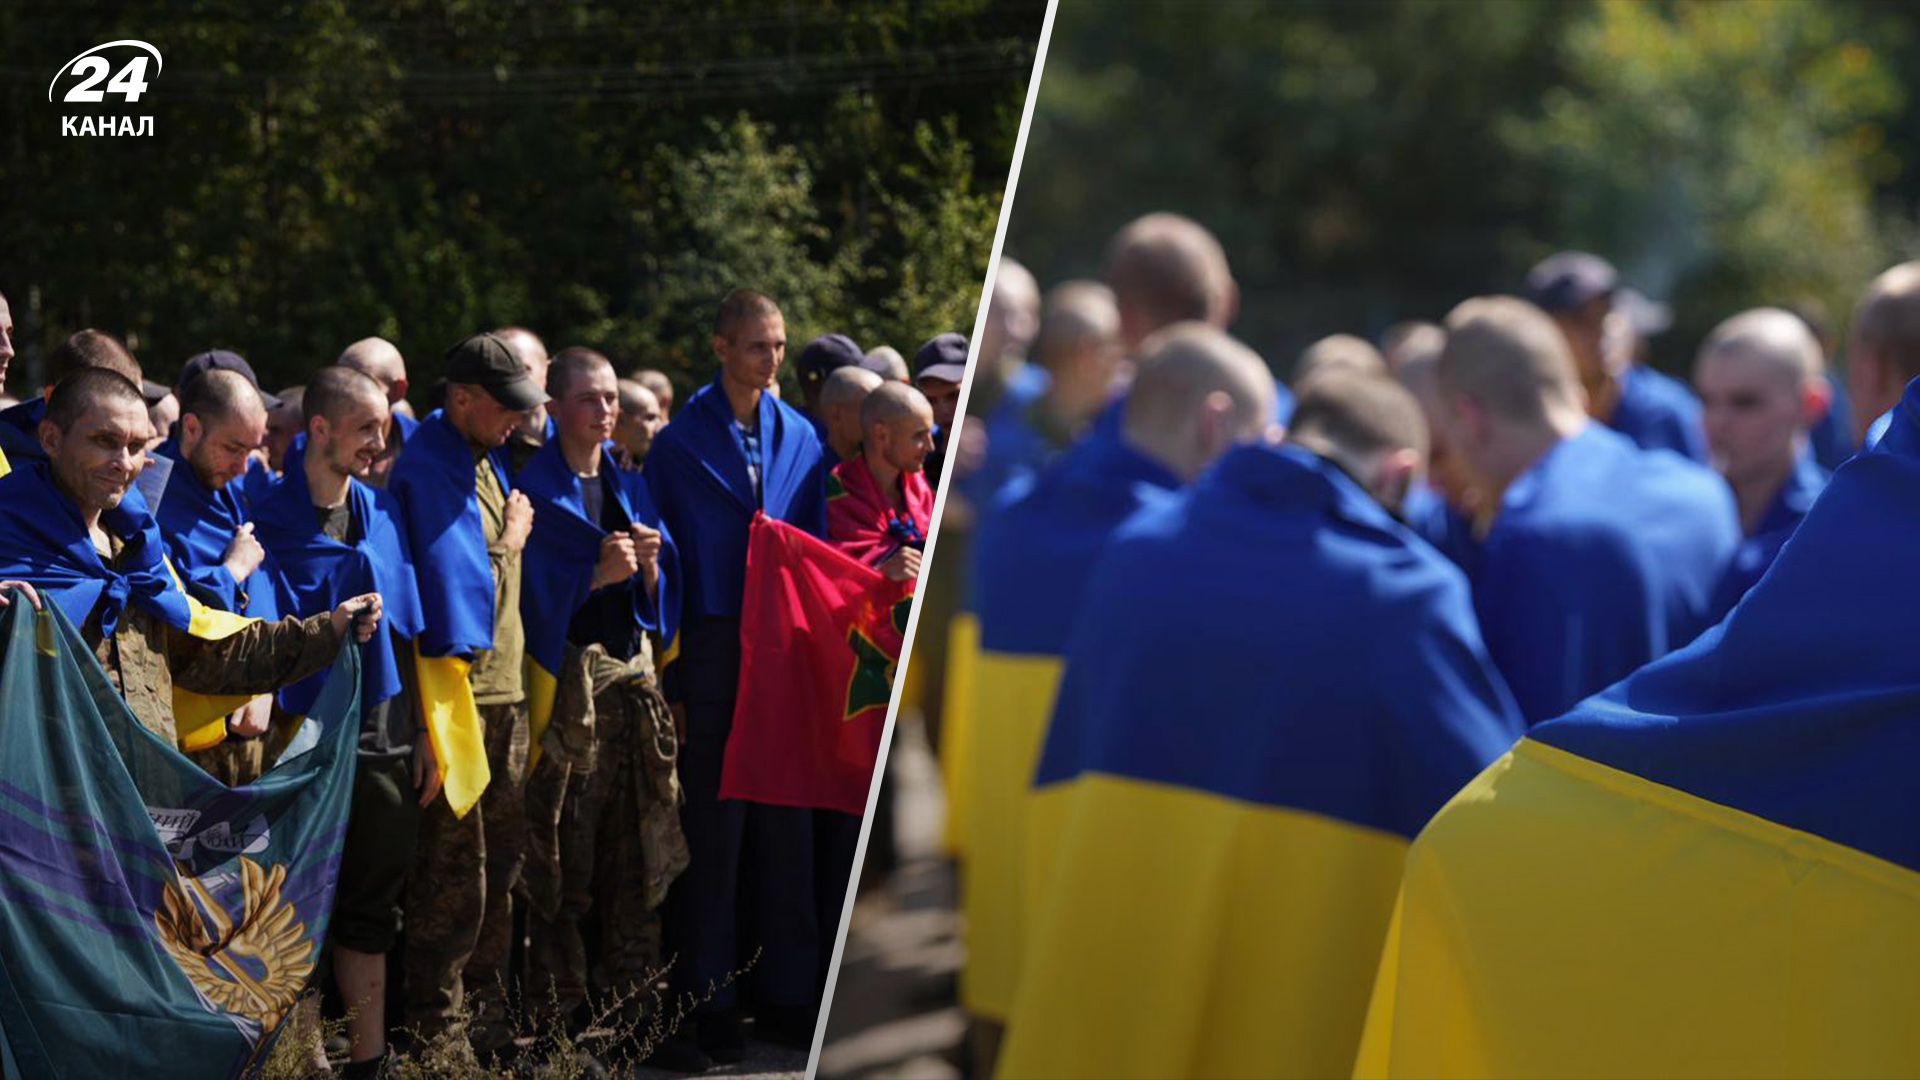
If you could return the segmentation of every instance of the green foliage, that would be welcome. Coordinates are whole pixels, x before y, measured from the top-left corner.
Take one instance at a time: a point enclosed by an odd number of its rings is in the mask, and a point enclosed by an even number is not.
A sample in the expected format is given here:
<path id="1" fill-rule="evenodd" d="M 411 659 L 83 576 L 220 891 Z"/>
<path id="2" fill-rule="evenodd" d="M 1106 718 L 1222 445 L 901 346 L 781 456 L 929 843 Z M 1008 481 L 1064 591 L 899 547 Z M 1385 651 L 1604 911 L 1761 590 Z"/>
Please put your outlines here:
<path id="1" fill-rule="evenodd" d="M 971 323 L 1045 4 L 1040 0 L 870 0 L 799 5 L 753 0 L 626 5 L 609 0 L 400 0 L 386 5 L 195 0 L 167 4 L 27 2 L 0 6 L 0 116 L 0 231 L 10 242 L 0 287 L 11 298 L 28 359 L 78 327 L 94 325 L 129 336 L 151 373 L 168 378 L 188 353 L 214 344 L 242 351 L 272 384 L 294 383 L 352 339 L 376 332 L 399 343 L 420 386 L 432 383 L 446 346 L 478 328 L 521 322 L 559 345 L 595 344 L 623 364 L 664 366 L 686 385 L 709 377 L 712 304 L 733 285 L 760 287 L 783 302 L 793 340 L 836 330 L 908 351 L 932 334 Z M 44 87 L 62 61 L 86 47 L 123 36 L 153 41 L 167 62 L 138 108 L 156 119 L 154 139 L 63 139 L 58 117 L 89 107 L 47 104 Z"/>
<path id="2" fill-rule="evenodd" d="M 1527 266 L 1551 250 L 1583 244 L 1615 260 L 1634 283 L 1678 305 L 1680 328 L 1655 343 L 1664 366 L 1688 367 L 1694 346 L 1712 322 L 1742 306 L 1816 299 L 1841 312 L 1872 272 L 1904 251 L 1916 176 L 1903 167 L 1920 139 L 1920 115 L 1907 84 L 1919 58 L 1911 10 L 1861 1 L 1516 3 L 1509 0 L 1409 0 L 1393 3 L 1131 3 L 1123 20 L 1095 0 L 1062 0 L 1006 248 L 1048 282 L 1093 272 L 1111 231 L 1142 211 L 1172 208 L 1192 215 L 1222 235 L 1243 290 L 1238 332 L 1286 371 L 1300 347 L 1332 331 L 1376 334 L 1400 318 L 1437 318 L 1469 294 L 1516 290 Z"/>

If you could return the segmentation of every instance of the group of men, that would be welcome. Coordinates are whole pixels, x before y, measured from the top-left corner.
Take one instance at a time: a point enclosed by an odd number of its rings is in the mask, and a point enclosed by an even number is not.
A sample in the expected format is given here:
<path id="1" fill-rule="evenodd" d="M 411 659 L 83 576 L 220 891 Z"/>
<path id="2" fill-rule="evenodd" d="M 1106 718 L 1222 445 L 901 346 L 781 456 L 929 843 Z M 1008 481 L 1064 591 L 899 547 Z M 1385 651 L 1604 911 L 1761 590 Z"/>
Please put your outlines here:
<path id="1" fill-rule="evenodd" d="M 918 350 L 911 373 L 891 348 L 868 355 L 837 333 L 809 342 L 798 360 L 805 412 L 778 399 L 788 334 L 777 302 L 747 288 L 720 301 L 711 340 L 718 373 L 675 410 L 672 383 L 655 371 L 622 380 L 605 354 L 580 345 L 553 352 L 520 326 L 472 335 L 447 351 L 435 409 L 414 419 L 405 357 L 380 337 L 356 341 L 299 386 L 269 394 L 240 355 L 217 349 L 188 358 L 173 386 L 154 388 L 125 344 L 97 329 L 74 333 L 45 356 L 46 378 L 0 416 L 0 594 L 58 606 L 78 628 L 135 719 L 232 787 L 269 772 L 350 634 L 362 644 L 359 750 L 326 954 L 348 1016 L 350 1075 L 377 1075 L 390 1060 L 390 1019 L 414 1041 L 501 1062 L 529 1030 L 612 1021 L 631 1043 L 604 1048 L 611 1056 L 692 1073 L 743 1057 L 748 1010 L 759 1038 L 809 1046 L 859 826 L 851 814 L 722 800 L 718 792 L 741 663 L 740 617 L 749 530 L 758 514 L 790 522 L 899 582 L 916 579 L 934 505 L 926 468 L 942 447 L 964 371 L 966 338 L 944 333 Z M 10 315 L 0 299 L 0 387 L 13 354 Z M 403 987 L 389 1008 L 389 954 L 398 951 Z M 516 907 L 527 933 L 524 963 L 516 963 Z"/>
<path id="2" fill-rule="evenodd" d="M 1290 392 L 1227 330 L 1241 301 L 1220 242 L 1195 221 L 1162 212 L 1133 221 L 1111 240 L 1100 281 L 1069 281 L 1044 294 L 1023 267 L 1003 259 L 990 302 L 972 408 L 986 445 L 962 465 L 942 535 L 966 521 L 970 550 L 942 740 L 968 945 L 961 987 L 975 1068 L 1008 1076 L 1341 1075 L 1360 1068 L 1394 1075 L 1506 1074 L 1702 1071 L 1767 1057 L 1714 1057 L 1750 1031 L 1731 1008 L 1704 1016 L 1660 989 L 1661 955 L 1568 882 L 1602 880 L 1638 919 L 1667 901 L 1660 835 L 1633 869 L 1563 855 L 1582 875 L 1538 873 L 1507 863 L 1501 845 L 1579 848 L 1563 792 L 1529 778 L 1533 746 L 1565 746 L 1638 782 L 1672 783 L 1708 800 L 1886 857 L 1882 850 L 1805 824 L 1808 803 L 1839 798 L 1824 748 L 1889 708 L 1881 697 L 1833 698 L 1827 719 L 1774 677 L 1756 692 L 1741 680 L 1817 662 L 1837 647 L 1785 613 L 1776 559 L 1818 580 L 1847 556 L 1791 542 L 1841 461 L 1889 458 L 1911 444 L 1901 391 L 1920 371 L 1920 262 L 1895 267 L 1871 284 L 1852 319 L 1845 390 L 1827 372 L 1822 326 L 1774 306 L 1733 314 L 1705 339 L 1689 386 L 1644 364 L 1650 309 L 1599 256 L 1569 251 L 1541 261 L 1511 294 L 1467 298 L 1439 323 L 1401 324 L 1376 345 L 1346 334 L 1316 342 L 1296 363 Z M 1825 1058 L 1789 1004 L 1816 990 L 1793 982 L 1816 967 L 1799 948 L 1734 976 L 1746 946 L 1737 929 L 1687 954 L 1721 978 L 1774 980 L 1753 1011 L 1788 1072 L 1840 1061 L 1915 1065 L 1892 1030 Z M 1689 925 L 1738 926 L 1748 903 L 1768 911 L 1778 934 L 1839 932 L 1795 907 L 1789 879 L 1763 879 L 1746 898 L 1725 899 L 1705 880 L 1676 902 Z M 1572 962 L 1629 967 L 1652 986 L 1592 981 L 1576 970 L 1538 971 L 1476 917 L 1539 935 L 1565 907 L 1590 937 Z M 1776 725 L 1742 747 L 1736 710 Z M 1790 864 L 1813 838 L 1766 837 Z M 1637 724 L 1650 735 L 1617 752 L 1610 741 Z M 1535 909 L 1500 896 L 1508 874 Z M 1759 801 L 1720 796 L 1728 788 L 1767 788 Z M 1659 1016 L 1660 1052 L 1636 1041 Z M 1747 777 L 1749 752 L 1780 766 Z M 1687 1048 L 1688 1017 L 1709 1027 Z"/>

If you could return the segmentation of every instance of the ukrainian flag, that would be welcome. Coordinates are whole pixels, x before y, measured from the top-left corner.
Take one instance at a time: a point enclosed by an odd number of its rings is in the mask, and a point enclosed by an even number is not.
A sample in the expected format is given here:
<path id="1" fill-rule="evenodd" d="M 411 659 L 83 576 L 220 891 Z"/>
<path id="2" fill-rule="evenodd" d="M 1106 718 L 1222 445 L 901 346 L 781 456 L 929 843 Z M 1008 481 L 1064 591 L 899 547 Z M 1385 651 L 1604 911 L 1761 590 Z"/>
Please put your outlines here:
<path id="1" fill-rule="evenodd" d="M 1117 434 L 1097 435 L 1068 453 L 1036 480 L 1015 480 L 980 526 L 972 578 L 977 625 L 955 634 L 956 642 L 978 643 L 967 664 L 963 803 L 968 815 L 967 870 L 962 876 L 967 949 L 961 984 L 963 1005 L 972 1014 L 1003 1021 L 1011 1011 L 1021 949 L 1022 911 L 1026 903 L 1024 858 L 1030 786 L 1053 704 L 1067 637 L 1094 557 L 1115 528 L 1144 504 L 1178 487 L 1178 477 L 1126 445 Z"/>
<path id="2" fill-rule="evenodd" d="M 1767 574 L 1718 628 L 1541 727 L 1451 802 L 1414 845 L 1367 1025 L 1361 1076 L 1895 1076 L 1920 1074 L 1920 672 L 1909 622 L 1920 598 L 1912 557 L 1920 536 L 1920 384 L 1912 385 L 1880 447 L 1841 468 Z"/>
<path id="3" fill-rule="evenodd" d="M 1043 870 L 1000 1071 L 1008 1077 L 1334 1076 L 1350 1072 L 1407 845 L 1431 813 L 1518 737 L 1522 723 L 1479 638 L 1464 577 L 1332 467 L 1294 448 L 1247 447 L 1231 453 L 1182 500 L 1137 514 L 1105 548 L 1086 588 L 1036 779 L 1033 838 Z"/>

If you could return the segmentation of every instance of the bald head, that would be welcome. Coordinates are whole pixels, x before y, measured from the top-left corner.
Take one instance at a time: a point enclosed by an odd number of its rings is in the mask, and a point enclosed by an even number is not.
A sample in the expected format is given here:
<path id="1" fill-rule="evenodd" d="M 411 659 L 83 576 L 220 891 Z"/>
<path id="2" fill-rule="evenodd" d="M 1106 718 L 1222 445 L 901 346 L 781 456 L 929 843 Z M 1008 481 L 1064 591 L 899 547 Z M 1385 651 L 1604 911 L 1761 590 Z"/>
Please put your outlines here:
<path id="1" fill-rule="evenodd" d="M 1920 375 L 1920 262 L 1907 262 L 1891 268 L 1875 279 L 1855 309 L 1848 359 L 1848 381 L 1855 408 L 1856 436 L 1862 436 L 1874 420 L 1897 404 L 1906 384 Z"/>
<path id="2" fill-rule="evenodd" d="M 141 366 L 129 349 L 115 336 L 96 329 L 85 329 L 71 335 L 47 356 L 48 388 L 62 381 L 69 375 L 82 370 L 98 368 L 112 371 L 138 386 L 144 380 Z"/>
<path id="3" fill-rule="evenodd" d="M 528 370 L 536 384 L 544 390 L 550 360 L 548 352 L 542 340 L 529 329 L 519 326 L 508 326 L 494 332 L 514 353 Z"/>
<path id="4" fill-rule="evenodd" d="M 181 417 L 198 417 L 203 425 L 212 426 L 234 417 L 247 418 L 257 417 L 264 431 L 266 412 L 258 391 L 245 377 L 236 372 L 224 370 L 212 370 L 189 383 L 180 396 Z"/>
<path id="5" fill-rule="evenodd" d="M 898 350 L 886 345 L 881 345 L 869 351 L 860 364 L 863 369 L 876 373 L 884 379 L 906 382 L 911 382 L 911 373 L 905 359 Z"/>
<path id="6" fill-rule="evenodd" d="M 1469 397 L 1496 420 L 1519 425 L 1541 425 L 1555 408 L 1585 409 L 1578 377 L 1566 339 L 1552 319 L 1529 302 L 1508 296 L 1490 296 L 1466 300 L 1449 313 L 1446 324 L 1447 339 L 1438 362 L 1438 378 L 1443 395 Z"/>
<path id="7" fill-rule="evenodd" d="M 1699 362 L 1703 364 L 1717 360 L 1755 366 L 1797 391 L 1819 378 L 1824 366 L 1820 345 L 1808 325 L 1791 312 L 1778 308 L 1759 308 L 1740 313 L 1722 322 L 1709 336 L 1700 351 Z"/>
<path id="8" fill-rule="evenodd" d="M 1258 439 L 1273 426 L 1277 393 L 1272 375 L 1258 355 L 1222 330 L 1191 321 L 1167 328 L 1143 343 L 1141 363 L 1127 398 L 1124 426 L 1126 440 L 1186 480 L 1192 478 L 1233 445 Z"/>
<path id="9" fill-rule="evenodd" d="M 1407 321 L 1393 324 L 1381 337 L 1380 351 L 1389 369 L 1397 372 L 1405 363 L 1420 357 L 1435 358 L 1445 344 L 1445 332 L 1436 324 L 1424 321 Z"/>
<path id="10" fill-rule="evenodd" d="M 396 346 L 381 337 L 368 337 L 352 343 L 339 356 L 336 365 L 356 372 L 375 380 L 391 403 L 404 398 L 408 380 L 404 358 Z"/>
<path id="11" fill-rule="evenodd" d="M 981 356 L 989 361 L 1008 356 L 1023 357 L 1035 335 L 1040 316 L 1041 298 L 1037 281 L 1025 267 L 1013 259 L 1003 255 L 997 270 L 982 339 Z"/>
<path id="12" fill-rule="evenodd" d="M 860 406 L 859 417 L 863 451 L 870 467 L 878 473 L 880 463 L 897 472 L 918 472 L 933 449 L 934 412 L 930 402 L 918 389 L 907 383 L 884 381 L 869 392 Z"/>
<path id="13" fill-rule="evenodd" d="M 1428 426 L 1420 405 L 1406 388 L 1385 375 L 1329 368 L 1300 386 L 1297 404 L 1288 431 L 1289 440 L 1335 462 L 1385 506 L 1398 510 L 1411 484 L 1425 468 L 1429 447 Z"/>
<path id="14" fill-rule="evenodd" d="M 1038 334 L 1035 340 L 1034 359 L 1051 370 L 1059 363 L 1066 362 L 1087 349 L 1105 349 L 1117 340 L 1120 330 L 1120 319 L 1114 291 L 1099 282 L 1075 280 L 1060 284 L 1048 294 Z"/>
<path id="15" fill-rule="evenodd" d="M 887 381 L 874 372 L 858 367 L 842 367 L 831 372 L 823 384 L 820 401 L 823 409 L 839 406 L 851 406 L 857 409 L 871 392 L 881 387 Z"/>
<path id="16" fill-rule="evenodd" d="M 1362 375 L 1383 376 L 1389 372 L 1386 363 L 1380 352 L 1370 343 L 1359 337 L 1348 334 L 1333 334 L 1315 341 L 1299 357 L 1292 378 L 1293 382 L 1303 383 L 1321 373 L 1336 370 Z"/>
<path id="17" fill-rule="evenodd" d="M 1210 232 L 1189 218 L 1169 213 L 1153 213 L 1131 222 L 1112 239 L 1107 252 L 1103 276 L 1114 292 L 1119 309 L 1124 344 L 1131 350 L 1156 330 L 1183 321 L 1199 321 L 1223 328 L 1234 319 L 1239 299 L 1222 246 Z"/>
<path id="18" fill-rule="evenodd" d="M 298 406 L 304 427 L 310 428 L 314 419 L 322 416 L 336 426 L 348 412 L 375 402 L 383 406 L 387 402 L 385 389 L 378 380 L 351 366 L 340 364 L 326 368 L 322 368 L 304 388 L 302 399 Z"/>
<path id="19" fill-rule="evenodd" d="M 665 373 L 656 369 L 644 368 L 635 371 L 630 379 L 651 391 L 656 400 L 663 421 L 670 416 L 674 400 L 674 388 L 671 380 Z"/>

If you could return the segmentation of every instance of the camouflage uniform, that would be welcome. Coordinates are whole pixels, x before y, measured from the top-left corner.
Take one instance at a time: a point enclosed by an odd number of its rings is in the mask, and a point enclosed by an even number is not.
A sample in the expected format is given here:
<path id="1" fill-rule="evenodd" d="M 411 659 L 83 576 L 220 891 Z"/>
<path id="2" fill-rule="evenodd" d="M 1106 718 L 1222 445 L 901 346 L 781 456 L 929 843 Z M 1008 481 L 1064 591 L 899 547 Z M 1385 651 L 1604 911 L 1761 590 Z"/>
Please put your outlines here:
<path id="1" fill-rule="evenodd" d="M 569 650 L 541 756 L 528 781 L 529 857 L 525 878 L 530 905 L 529 996 L 536 1006 L 566 1016 L 588 999 L 589 967 L 580 931 L 581 920 L 591 909 L 600 927 L 600 963 L 592 982 L 605 993 L 622 1000 L 621 1016 L 637 1021 L 647 1000 L 646 981 L 659 970 L 662 954 L 658 908 L 672 882 L 687 865 L 688 855 L 679 820 L 680 793 L 676 774 L 677 736 L 646 650 L 625 664 L 611 657 L 601 645 Z"/>
<path id="2" fill-rule="evenodd" d="M 219 641 L 204 640 L 177 629 L 136 605 L 127 605 L 112 636 L 102 635 L 99 610 L 92 612 L 80 631 L 135 717 L 151 732 L 177 746 L 172 697 L 174 685 L 205 695 L 268 693 L 328 668 L 339 655 L 343 637 L 334 631 L 329 612 L 310 617 L 255 622 Z M 111 538 L 113 562 L 119 564 L 122 549 L 118 538 Z"/>

